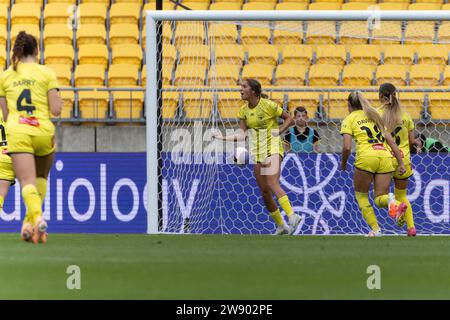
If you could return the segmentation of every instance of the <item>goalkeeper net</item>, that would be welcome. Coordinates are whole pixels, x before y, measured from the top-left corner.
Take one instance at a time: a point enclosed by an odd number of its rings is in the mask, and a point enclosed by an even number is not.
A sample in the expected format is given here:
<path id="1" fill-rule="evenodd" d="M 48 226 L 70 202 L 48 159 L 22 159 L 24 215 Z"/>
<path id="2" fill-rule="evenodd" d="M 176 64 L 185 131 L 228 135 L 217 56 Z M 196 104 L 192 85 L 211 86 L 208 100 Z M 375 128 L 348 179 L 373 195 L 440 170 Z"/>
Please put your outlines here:
<path id="1" fill-rule="evenodd" d="M 255 20 L 259 13 L 255 11 L 240 11 L 240 21 L 220 20 L 220 12 L 204 12 L 203 19 L 185 19 L 195 12 L 184 11 L 184 20 L 171 19 L 170 12 L 155 25 L 157 37 L 149 36 L 147 44 L 147 112 L 149 183 L 149 232 L 194 233 L 272 234 L 275 230 L 275 225 L 265 207 L 253 173 L 253 164 L 235 165 L 233 155 L 238 143 L 217 141 L 212 138 L 214 129 L 231 135 L 239 129 L 238 112 L 243 103 L 240 94 L 240 82 L 248 77 L 258 80 L 267 96 L 294 116 L 296 107 L 305 107 L 308 117 L 307 130 L 301 122 L 291 133 L 317 147 L 319 152 L 287 152 L 283 158 L 280 182 L 294 209 L 303 218 L 295 234 L 365 234 L 370 230 L 362 217 L 354 196 L 353 181 L 353 156 L 346 171 L 340 171 L 340 156 L 342 141 L 339 131 L 342 119 L 348 114 L 347 97 L 351 91 L 361 90 L 375 108 L 379 106 L 378 86 L 387 81 L 397 86 L 399 101 L 415 121 L 415 131 L 424 146 L 421 153 L 412 153 L 413 176 L 409 179 L 408 196 L 412 206 L 417 232 L 421 234 L 450 234 L 450 160 L 448 149 L 436 150 L 429 146 L 435 143 L 449 147 L 450 91 L 450 28 L 449 15 L 437 10 L 420 21 L 409 11 L 404 13 L 401 20 L 375 8 L 368 12 L 357 12 L 366 18 L 355 19 L 349 12 L 334 12 L 334 18 L 312 20 L 305 10 L 302 17 L 289 21 L 273 20 L 280 16 L 261 11 L 261 20 Z M 406 234 L 406 227 L 398 228 L 385 210 L 373 206 L 383 233 Z"/>

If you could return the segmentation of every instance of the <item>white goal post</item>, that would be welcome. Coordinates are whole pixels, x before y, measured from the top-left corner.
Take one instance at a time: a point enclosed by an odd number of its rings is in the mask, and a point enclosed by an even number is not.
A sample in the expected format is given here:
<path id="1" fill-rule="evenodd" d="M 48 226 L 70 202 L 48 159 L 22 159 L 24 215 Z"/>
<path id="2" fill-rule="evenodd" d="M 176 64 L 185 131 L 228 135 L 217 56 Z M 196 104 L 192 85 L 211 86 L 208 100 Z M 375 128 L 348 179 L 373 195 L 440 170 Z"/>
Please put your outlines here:
<path id="1" fill-rule="evenodd" d="M 159 209 L 162 205 L 161 200 L 161 182 L 160 171 L 158 167 L 161 163 L 159 146 L 158 127 L 161 125 L 157 116 L 158 112 L 158 86 L 158 64 L 157 23 L 165 21 L 283 21 L 366 21 L 372 19 L 377 19 L 381 21 L 450 21 L 450 11 L 441 10 L 419 11 L 370 11 L 307 11 L 224 11 L 194 10 L 190 11 L 145 11 L 146 27 L 146 48 L 145 55 L 146 63 L 147 81 L 145 101 L 146 126 L 147 178 L 147 234 L 159 234 Z"/>

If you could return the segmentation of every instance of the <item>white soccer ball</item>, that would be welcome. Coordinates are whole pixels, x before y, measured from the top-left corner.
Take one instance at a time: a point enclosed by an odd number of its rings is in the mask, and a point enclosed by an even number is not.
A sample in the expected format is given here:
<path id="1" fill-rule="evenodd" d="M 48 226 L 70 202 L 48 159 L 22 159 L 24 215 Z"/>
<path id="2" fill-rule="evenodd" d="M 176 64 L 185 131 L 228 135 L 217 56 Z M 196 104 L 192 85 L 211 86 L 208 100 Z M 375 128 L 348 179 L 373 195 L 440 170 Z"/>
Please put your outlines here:
<path id="1" fill-rule="evenodd" d="M 234 160 L 236 164 L 241 165 L 245 164 L 249 162 L 249 155 L 248 150 L 244 147 L 237 147 L 235 151 Z"/>

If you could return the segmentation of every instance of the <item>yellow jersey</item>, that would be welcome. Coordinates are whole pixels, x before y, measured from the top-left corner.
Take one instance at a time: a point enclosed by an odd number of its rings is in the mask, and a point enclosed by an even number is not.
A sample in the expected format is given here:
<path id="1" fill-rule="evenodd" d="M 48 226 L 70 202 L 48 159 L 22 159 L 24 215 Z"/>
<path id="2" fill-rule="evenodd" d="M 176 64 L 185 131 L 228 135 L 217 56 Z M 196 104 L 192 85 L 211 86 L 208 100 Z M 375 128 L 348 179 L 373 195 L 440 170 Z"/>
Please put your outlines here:
<path id="1" fill-rule="evenodd" d="M 409 136 L 409 132 L 415 129 L 414 123 L 411 117 L 407 111 L 403 111 L 401 117 L 402 124 L 397 126 L 391 134 L 393 136 L 394 140 L 399 148 L 405 165 L 410 164 L 410 155 Z M 384 108 L 379 111 L 383 114 L 384 112 Z"/>
<path id="2" fill-rule="evenodd" d="M 0 162 L 12 163 L 11 157 L 7 154 L 7 145 L 6 130 L 5 128 L 6 124 L 4 121 L 3 117 L 3 113 L 0 109 Z"/>
<path id="3" fill-rule="evenodd" d="M 261 97 L 256 107 L 250 108 L 247 103 L 242 106 L 239 111 L 238 116 L 239 119 L 244 120 L 249 130 L 249 139 L 250 153 L 255 156 L 257 162 L 264 161 L 269 156 L 277 153 L 283 155 L 283 149 L 281 139 L 277 131 L 274 135 L 274 132 L 279 129 L 278 122 L 278 118 L 283 114 L 283 109 L 275 102 Z"/>
<path id="4" fill-rule="evenodd" d="M 55 73 L 48 68 L 37 63 L 19 63 L 17 67 L 17 72 L 13 70 L 12 66 L 0 76 L 0 96 L 6 97 L 9 113 L 6 128 L 9 134 L 13 134 L 17 132 L 34 136 L 50 136 L 54 135 L 55 128 L 50 119 L 50 115 L 47 92 L 52 89 L 58 89 L 57 79 Z"/>
<path id="5" fill-rule="evenodd" d="M 342 122 L 340 133 L 352 135 L 356 144 L 356 158 L 363 157 L 391 157 L 392 155 L 385 145 L 385 139 L 376 124 L 372 120 L 368 119 L 363 110 L 355 110 L 348 115 Z"/>

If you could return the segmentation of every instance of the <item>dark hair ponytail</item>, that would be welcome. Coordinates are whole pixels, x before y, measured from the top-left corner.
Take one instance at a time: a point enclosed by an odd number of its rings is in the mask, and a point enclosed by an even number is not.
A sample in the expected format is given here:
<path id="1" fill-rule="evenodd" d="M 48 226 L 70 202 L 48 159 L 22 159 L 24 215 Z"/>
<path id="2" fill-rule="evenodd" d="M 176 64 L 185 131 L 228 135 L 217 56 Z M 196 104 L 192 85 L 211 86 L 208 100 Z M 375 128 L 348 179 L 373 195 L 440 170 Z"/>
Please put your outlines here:
<path id="1" fill-rule="evenodd" d="M 264 93 L 262 93 L 262 87 L 260 82 L 255 79 L 249 78 L 245 79 L 245 80 L 253 91 L 254 91 L 257 96 L 262 98 L 267 99 L 268 97 L 268 95 Z"/>
<path id="2" fill-rule="evenodd" d="M 21 31 L 17 36 L 14 45 L 13 50 L 13 54 L 12 58 L 13 66 L 14 71 L 17 71 L 17 66 L 20 60 L 25 57 L 32 55 L 34 55 L 38 47 L 37 41 L 35 37 L 31 34 L 27 34 L 25 31 Z"/>

